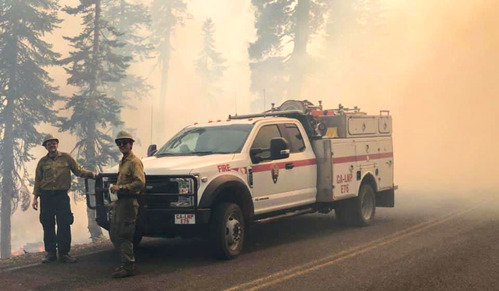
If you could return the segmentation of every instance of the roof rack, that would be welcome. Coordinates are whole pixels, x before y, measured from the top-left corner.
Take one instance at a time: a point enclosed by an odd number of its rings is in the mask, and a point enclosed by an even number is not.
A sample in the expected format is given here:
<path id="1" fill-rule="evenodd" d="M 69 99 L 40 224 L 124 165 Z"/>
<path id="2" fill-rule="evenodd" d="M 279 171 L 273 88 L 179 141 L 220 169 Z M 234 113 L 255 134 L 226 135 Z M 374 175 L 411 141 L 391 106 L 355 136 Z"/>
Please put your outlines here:
<path id="1" fill-rule="evenodd" d="M 233 115 L 235 116 L 229 115 L 228 118 L 231 119 L 244 119 L 260 117 L 286 117 L 288 116 L 295 117 L 298 115 L 306 115 L 301 112 L 302 111 L 296 110 L 290 110 L 286 111 L 270 111 L 262 113 L 253 114 L 239 115 Z"/>
<path id="2" fill-rule="evenodd" d="M 310 137 L 314 137 L 318 135 L 316 134 L 315 127 L 316 123 L 312 115 L 303 112 L 299 110 L 289 110 L 285 111 L 269 111 L 262 113 L 255 114 L 239 115 L 233 116 L 229 115 L 229 119 L 244 119 L 260 117 L 287 117 L 296 119 L 303 125 L 306 132 Z"/>

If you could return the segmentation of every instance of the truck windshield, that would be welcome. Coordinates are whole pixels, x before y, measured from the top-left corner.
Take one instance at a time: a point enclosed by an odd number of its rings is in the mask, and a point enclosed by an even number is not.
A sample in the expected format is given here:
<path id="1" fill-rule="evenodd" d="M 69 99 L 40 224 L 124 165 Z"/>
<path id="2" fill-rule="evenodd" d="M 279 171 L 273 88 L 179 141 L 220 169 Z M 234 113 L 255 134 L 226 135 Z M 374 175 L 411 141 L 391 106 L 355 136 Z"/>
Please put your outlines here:
<path id="1" fill-rule="evenodd" d="M 188 128 L 181 131 L 170 140 L 161 148 L 158 151 L 154 156 L 187 155 L 199 155 L 220 154 L 239 153 L 242 149 L 247 138 L 253 126 L 252 124 L 235 124 L 231 125 L 193 128 Z"/>

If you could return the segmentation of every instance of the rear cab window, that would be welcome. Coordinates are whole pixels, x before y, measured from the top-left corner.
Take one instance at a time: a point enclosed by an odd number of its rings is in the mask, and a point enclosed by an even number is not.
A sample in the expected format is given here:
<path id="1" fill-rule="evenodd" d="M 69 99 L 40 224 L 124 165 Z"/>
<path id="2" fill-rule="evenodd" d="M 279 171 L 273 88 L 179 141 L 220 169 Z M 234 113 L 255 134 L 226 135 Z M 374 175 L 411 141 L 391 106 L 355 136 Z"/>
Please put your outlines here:
<path id="1" fill-rule="evenodd" d="M 290 150 L 290 153 L 296 153 L 303 152 L 306 148 L 303 138 L 303 137 L 299 129 L 296 124 L 286 123 L 288 124 L 282 124 L 279 126 L 284 135 L 284 138 L 288 141 Z"/>

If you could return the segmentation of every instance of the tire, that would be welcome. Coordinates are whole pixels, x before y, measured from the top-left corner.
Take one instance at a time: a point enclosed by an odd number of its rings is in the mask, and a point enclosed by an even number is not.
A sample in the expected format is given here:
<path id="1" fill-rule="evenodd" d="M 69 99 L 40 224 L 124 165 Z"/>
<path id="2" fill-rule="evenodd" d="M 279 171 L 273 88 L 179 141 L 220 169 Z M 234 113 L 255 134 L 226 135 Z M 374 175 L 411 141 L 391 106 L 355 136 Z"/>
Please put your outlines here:
<path id="1" fill-rule="evenodd" d="M 210 223 L 210 237 L 213 253 L 217 259 L 228 260 L 235 258 L 242 252 L 245 233 L 245 226 L 244 217 L 240 208 L 237 204 L 231 203 L 221 203 L 215 207 L 212 219 Z"/>
<path id="2" fill-rule="evenodd" d="M 359 193 L 357 197 L 341 201 L 337 208 L 335 210 L 336 216 L 340 225 L 355 226 L 365 226 L 370 225 L 373 221 L 375 216 L 376 208 L 376 198 L 375 193 L 371 185 L 367 184 L 362 184 Z"/>
<path id="3" fill-rule="evenodd" d="M 352 203 L 349 203 L 351 199 L 347 199 L 349 200 L 340 201 L 335 209 L 335 213 L 338 223 L 342 226 L 347 226 L 351 225 L 349 216 L 350 210 L 348 209 L 352 208 L 348 205 Z"/>

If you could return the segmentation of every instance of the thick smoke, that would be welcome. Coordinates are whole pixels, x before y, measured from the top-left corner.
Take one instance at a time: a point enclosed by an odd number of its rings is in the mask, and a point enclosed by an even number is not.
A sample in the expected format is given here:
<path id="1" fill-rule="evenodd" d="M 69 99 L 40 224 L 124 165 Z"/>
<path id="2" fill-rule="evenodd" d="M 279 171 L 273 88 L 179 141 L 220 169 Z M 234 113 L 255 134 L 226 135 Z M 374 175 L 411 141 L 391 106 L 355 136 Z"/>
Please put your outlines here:
<path id="1" fill-rule="evenodd" d="M 394 119 L 395 182 L 403 189 L 451 193 L 492 189 L 496 174 L 495 164 L 499 159 L 499 139 L 495 133 L 499 123 L 495 116 L 499 108 L 497 76 L 499 72 L 498 59 L 499 39 L 496 34 L 499 22 L 495 14 L 499 5 L 496 1 L 428 1 L 389 1 L 383 23 L 369 34 L 362 34 L 353 39 L 347 37 L 344 42 L 337 43 L 330 60 L 328 72 L 317 87 L 312 81 L 306 92 L 317 100 L 321 99 L 331 106 L 335 106 L 339 103 L 350 106 L 357 105 L 369 113 L 376 113 L 380 109 L 390 109 Z"/>
<path id="2" fill-rule="evenodd" d="M 385 1 L 386 7 L 380 25 L 369 29 L 369 33 L 349 34 L 348 24 L 343 27 L 342 37 L 330 47 L 318 37 L 308 49 L 324 65 L 309 69 L 311 73 L 304 86 L 302 97 L 316 103 L 321 99 L 329 109 L 341 103 L 346 106 L 357 106 L 371 114 L 375 114 L 381 109 L 390 109 L 394 119 L 395 182 L 405 191 L 413 191 L 441 193 L 471 192 L 492 189 L 496 174 L 495 165 L 499 160 L 499 138 L 496 133 L 499 123 L 495 117 L 499 108 L 499 83 L 495 80 L 499 74 L 499 39 L 497 35 L 499 19 L 495 14 L 499 9 L 499 2 L 491 0 L 444 0 L 440 1 L 428 0 L 412 1 L 393 0 Z M 175 34 L 168 93 L 168 110 L 164 113 L 168 124 L 166 132 L 151 131 L 151 125 L 157 118 L 150 116 L 151 109 L 157 115 L 156 107 L 159 88 L 159 74 L 152 69 L 154 62 L 150 59 L 134 68 L 135 73 L 145 76 L 155 88 L 151 93 L 151 99 L 136 101 L 136 110 L 125 110 L 124 119 L 127 127 L 137 128 L 137 136 L 141 142 L 133 150 L 140 156 L 144 156 L 148 143 L 162 144 L 177 131 L 188 124 L 225 118 L 231 113 L 247 113 L 254 97 L 249 91 L 250 85 L 247 46 L 255 37 L 253 12 L 250 1 L 217 1 L 217 5 L 201 0 L 197 0 L 190 3 L 192 18 Z M 221 85 L 225 91 L 214 100 L 201 100 L 200 86 L 193 65 L 200 48 L 200 26 L 205 17 L 212 17 L 217 29 L 215 37 L 219 49 L 228 61 L 228 67 Z M 37 215 L 32 209 L 27 212 L 16 211 L 13 220 L 13 251 L 29 242 L 41 242 L 42 234 Z M 76 35 L 79 20 L 60 14 L 67 21 L 53 36 L 47 36 L 58 51 L 66 55 L 69 48 L 62 35 Z M 74 242 L 88 241 L 84 203 L 72 207 L 75 214 Z M 69 96 L 74 89 L 66 85 L 66 75 L 62 69 L 54 67 L 51 71 L 62 94 Z M 60 135 L 62 151 L 70 151 L 75 138 Z M 45 152 L 40 146 L 34 154 L 40 158 Z M 62 5 L 75 5 L 76 1 L 61 1 Z M 56 129 L 42 128 L 46 132 Z"/>

